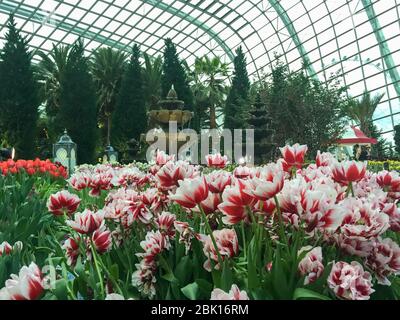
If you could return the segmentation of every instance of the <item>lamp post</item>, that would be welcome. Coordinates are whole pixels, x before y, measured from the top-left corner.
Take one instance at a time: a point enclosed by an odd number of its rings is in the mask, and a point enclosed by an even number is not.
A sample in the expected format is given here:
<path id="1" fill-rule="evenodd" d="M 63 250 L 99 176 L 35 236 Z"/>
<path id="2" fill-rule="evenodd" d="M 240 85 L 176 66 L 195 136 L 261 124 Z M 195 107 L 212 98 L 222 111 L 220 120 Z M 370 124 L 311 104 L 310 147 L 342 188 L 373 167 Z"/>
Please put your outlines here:
<path id="1" fill-rule="evenodd" d="M 15 157 L 15 148 L 1 148 L 0 151 L 0 159 L 1 161 L 5 160 L 14 159 Z"/>
<path id="2" fill-rule="evenodd" d="M 114 150 L 114 148 L 110 145 L 106 147 L 103 157 L 103 163 L 111 163 L 111 164 L 119 162 L 118 161 L 118 152 Z"/>
<path id="3" fill-rule="evenodd" d="M 56 144 L 53 144 L 53 155 L 54 161 L 61 163 L 65 167 L 67 168 L 68 175 L 72 174 L 76 165 L 77 144 L 73 142 L 71 138 L 67 135 L 67 130 L 65 129 L 64 133 Z"/>

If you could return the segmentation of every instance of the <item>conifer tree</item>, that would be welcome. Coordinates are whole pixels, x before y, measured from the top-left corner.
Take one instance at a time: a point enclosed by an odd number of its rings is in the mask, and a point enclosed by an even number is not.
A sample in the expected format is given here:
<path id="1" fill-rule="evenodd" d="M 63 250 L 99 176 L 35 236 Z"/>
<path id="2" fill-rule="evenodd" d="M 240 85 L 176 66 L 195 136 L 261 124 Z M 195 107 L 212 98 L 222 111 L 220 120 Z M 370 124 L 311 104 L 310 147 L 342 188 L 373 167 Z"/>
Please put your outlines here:
<path id="1" fill-rule="evenodd" d="M 244 128 L 246 121 L 246 113 L 249 106 L 248 97 L 249 96 L 250 84 L 246 67 L 246 59 L 241 47 L 236 50 L 236 56 L 234 60 L 234 71 L 233 75 L 232 84 L 226 101 L 225 112 L 225 123 L 224 127 L 228 129 L 237 129 Z"/>
<path id="2" fill-rule="evenodd" d="M 39 96 L 38 86 L 34 76 L 33 68 L 31 63 L 32 55 L 28 50 L 28 42 L 26 38 L 22 37 L 17 27 L 13 16 L 11 15 L 7 25 L 8 30 L 5 36 L 6 41 L 0 55 L 0 135 L 3 136 L 9 145 L 16 148 L 18 158 L 34 158 L 35 140 L 38 116 Z"/>
<path id="3" fill-rule="evenodd" d="M 176 48 L 171 39 L 165 39 L 165 45 L 163 67 L 161 80 L 162 94 L 162 98 L 166 97 L 173 84 L 178 95 L 179 99 L 185 101 L 185 109 L 189 110 L 193 110 L 193 94 L 190 88 L 188 81 L 186 72 L 184 67 L 177 54 Z"/>
<path id="4" fill-rule="evenodd" d="M 117 147 L 125 144 L 132 138 L 139 141 L 141 133 L 145 133 L 147 125 L 147 114 L 143 87 L 142 70 L 139 59 L 140 57 L 140 50 L 139 46 L 135 44 L 132 49 L 132 53 L 129 65 L 128 65 L 123 77 L 115 111 L 113 112 L 112 127 L 112 144 Z"/>
<path id="5" fill-rule="evenodd" d="M 84 55 L 84 48 L 82 40 L 78 39 L 74 44 L 69 55 L 67 65 L 64 73 L 61 79 L 60 106 L 60 111 L 58 117 L 61 125 L 68 130 L 68 133 L 72 139 L 78 146 L 77 156 L 78 164 L 91 163 L 95 162 L 95 155 L 98 138 L 97 114 L 96 97 L 95 88 L 92 77 L 89 71 L 88 59 Z"/>

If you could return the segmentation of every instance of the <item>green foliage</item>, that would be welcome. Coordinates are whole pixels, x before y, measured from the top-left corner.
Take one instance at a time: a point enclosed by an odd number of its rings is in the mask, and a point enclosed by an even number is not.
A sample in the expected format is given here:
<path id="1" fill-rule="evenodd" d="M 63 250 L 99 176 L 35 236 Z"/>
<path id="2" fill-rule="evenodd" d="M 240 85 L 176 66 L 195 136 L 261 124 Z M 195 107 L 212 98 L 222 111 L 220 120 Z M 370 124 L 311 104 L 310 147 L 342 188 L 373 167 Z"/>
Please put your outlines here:
<path id="1" fill-rule="evenodd" d="M 360 130 L 364 132 L 369 138 L 373 132 L 371 130 L 372 126 L 373 116 L 378 105 L 383 98 L 384 94 L 377 94 L 373 98 L 369 92 L 365 91 L 362 96 L 360 100 L 353 100 L 345 106 L 344 111 L 348 117 L 360 126 Z"/>
<path id="2" fill-rule="evenodd" d="M 232 81 L 232 85 L 229 92 L 226 102 L 225 111 L 225 122 L 224 127 L 228 129 L 237 129 L 244 128 L 245 124 L 246 113 L 249 106 L 248 98 L 249 98 L 250 83 L 247 72 L 246 67 L 246 59 L 241 47 L 236 50 L 236 56 L 234 60 L 234 69 Z"/>
<path id="3" fill-rule="evenodd" d="M 369 137 L 371 137 L 377 139 L 377 144 L 371 146 L 371 158 L 374 159 L 381 160 L 385 159 L 389 157 L 390 146 L 389 146 L 387 141 L 381 136 L 381 130 L 378 130 L 377 126 L 373 124 L 372 120 L 369 124 L 369 129 L 366 131 L 369 133 Z"/>
<path id="4" fill-rule="evenodd" d="M 103 144 L 110 145 L 111 123 L 112 116 L 117 102 L 117 98 L 119 93 L 122 79 L 126 65 L 126 61 L 127 55 L 123 52 L 108 47 L 106 48 L 100 48 L 94 51 L 90 64 L 92 76 L 95 83 L 97 92 L 98 118 L 99 127 L 101 128 Z"/>
<path id="5" fill-rule="evenodd" d="M 142 69 L 139 61 L 140 55 L 140 49 L 138 45 L 134 45 L 132 51 L 130 62 L 125 71 L 122 82 L 117 102 L 116 108 L 113 114 L 112 123 L 112 143 L 117 147 L 122 144 L 126 144 L 127 141 L 133 138 L 139 141 L 140 135 L 145 132 L 147 124 L 147 115 L 143 90 Z"/>
<path id="6" fill-rule="evenodd" d="M 55 143 L 63 129 L 57 118 L 60 108 L 61 80 L 66 69 L 69 55 L 71 51 L 71 46 L 67 45 L 61 45 L 55 46 L 55 44 L 49 54 L 39 51 L 35 54 L 42 59 L 41 60 L 37 68 L 37 75 L 40 85 L 40 94 L 45 105 L 45 125 L 42 127 L 46 130 L 50 143 Z"/>
<path id="7" fill-rule="evenodd" d="M 8 30 L 5 36 L 6 41 L 0 55 L 0 134 L 7 140 L 8 144 L 16 148 L 18 157 L 23 158 L 30 158 L 34 157 L 34 138 L 36 134 L 36 125 L 38 117 L 39 95 L 38 86 L 35 79 L 33 68 L 31 63 L 32 55 L 28 50 L 28 40 L 21 35 L 11 14 L 7 26 Z"/>
<path id="8" fill-rule="evenodd" d="M 78 150 L 77 155 L 79 164 L 86 163 L 93 163 L 95 160 L 95 153 L 98 137 L 96 97 L 95 89 L 92 77 L 89 72 L 88 60 L 84 56 L 84 48 L 82 40 L 79 39 L 73 46 L 69 55 L 67 65 L 64 73 L 61 79 L 60 106 L 60 110 L 58 118 L 62 127 L 66 128 L 73 141 L 78 144 Z"/>
<path id="9" fill-rule="evenodd" d="M 343 93 L 345 89 L 337 84 L 326 84 L 310 79 L 303 70 L 296 72 L 289 71 L 288 67 L 280 62 L 274 66 L 270 78 L 266 80 L 264 95 L 272 117 L 272 126 L 275 131 L 274 141 L 278 146 L 296 142 L 308 145 L 310 155 L 312 158 L 316 154 L 317 150 L 326 150 L 327 146 L 340 137 L 344 129 L 346 123 L 343 116 L 342 110 L 348 102 Z"/>
<path id="10" fill-rule="evenodd" d="M 193 94 L 190 88 L 186 73 L 184 67 L 177 54 L 176 48 L 171 39 L 166 39 L 165 42 L 164 59 L 162 71 L 161 82 L 161 92 L 162 98 L 166 97 L 173 84 L 179 99 L 185 101 L 185 109 L 189 110 L 193 110 Z"/>
<path id="11" fill-rule="evenodd" d="M 400 153 L 400 125 L 397 125 L 395 126 L 394 127 L 395 132 L 394 135 L 395 150 L 399 155 Z"/>
<path id="12" fill-rule="evenodd" d="M 217 57 L 211 59 L 206 56 L 205 57 L 196 59 L 193 75 L 193 80 L 192 90 L 194 94 L 196 111 L 198 112 L 197 116 L 200 120 L 200 127 L 206 126 L 212 129 L 218 127 L 217 120 L 222 113 L 222 112 L 227 92 L 227 88 L 225 81 L 229 74 L 228 64 L 224 63 Z"/>
<path id="13" fill-rule="evenodd" d="M 158 102 L 161 98 L 161 79 L 163 64 L 162 56 L 158 56 L 154 59 L 146 53 L 143 54 L 144 60 L 144 67 L 142 70 L 142 75 L 144 95 L 146 103 L 146 108 L 149 110 L 156 107 Z"/>

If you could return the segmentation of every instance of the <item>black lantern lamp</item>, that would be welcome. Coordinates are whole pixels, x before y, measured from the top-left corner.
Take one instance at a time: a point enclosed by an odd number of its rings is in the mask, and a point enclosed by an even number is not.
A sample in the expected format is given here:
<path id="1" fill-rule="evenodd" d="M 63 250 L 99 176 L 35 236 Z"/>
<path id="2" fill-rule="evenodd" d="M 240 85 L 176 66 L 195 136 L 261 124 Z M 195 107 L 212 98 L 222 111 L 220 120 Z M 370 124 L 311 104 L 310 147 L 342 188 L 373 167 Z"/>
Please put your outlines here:
<path id="1" fill-rule="evenodd" d="M 16 158 L 15 157 L 15 148 L 1 148 L 0 151 L 0 160 L 2 161 L 12 159 Z"/>
<path id="2" fill-rule="evenodd" d="M 69 175 L 72 174 L 76 165 L 77 146 L 68 135 L 66 128 L 64 133 L 56 144 L 53 144 L 53 157 L 55 162 L 58 162 L 65 167 L 66 167 Z"/>
<path id="3" fill-rule="evenodd" d="M 110 145 L 106 147 L 103 157 L 103 163 L 111 163 L 109 164 L 117 163 L 118 161 L 118 152 L 114 150 L 114 148 Z"/>

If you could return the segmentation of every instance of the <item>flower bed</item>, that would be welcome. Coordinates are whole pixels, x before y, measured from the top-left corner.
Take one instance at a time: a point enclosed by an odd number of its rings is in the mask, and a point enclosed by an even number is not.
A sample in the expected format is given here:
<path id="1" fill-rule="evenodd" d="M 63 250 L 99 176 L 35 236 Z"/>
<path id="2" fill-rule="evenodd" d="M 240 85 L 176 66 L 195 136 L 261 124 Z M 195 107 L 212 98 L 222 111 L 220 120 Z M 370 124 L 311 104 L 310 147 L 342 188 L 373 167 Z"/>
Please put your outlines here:
<path id="1" fill-rule="evenodd" d="M 369 173 L 365 164 L 352 161 L 337 163 L 329 153 L 317 154 L 316 163 L 303 168 L 306 146 L 293 145 L 281 149 L 283 157 L 276 162 L 260 167 L 238 166 L 231 172 L 224 170 L 227 160 L 218 155 L 208 156 L 208 167 L 204 168 L 158 153 L 152 166 L 117 166 L 101 165 L 80 167 L 68 181 L 69 190 L 53 190 L 46 200 L 48 212 L 42 212 L 42 219 L 49 221 L 39 245 L 27 248 L 23 239 L 24 250 L 13 250 L 6 243 L 2 259 L 25 254 L 24 265 L 13 280 L 6 281 L 0 295 L 4 299 L 174 299 L 338 299 L 355 300 L 399 298 L 400 249 L 399 245 L 400 215 L 397 205 L 400 194 L 400 175 L 396 172 Z"/>

